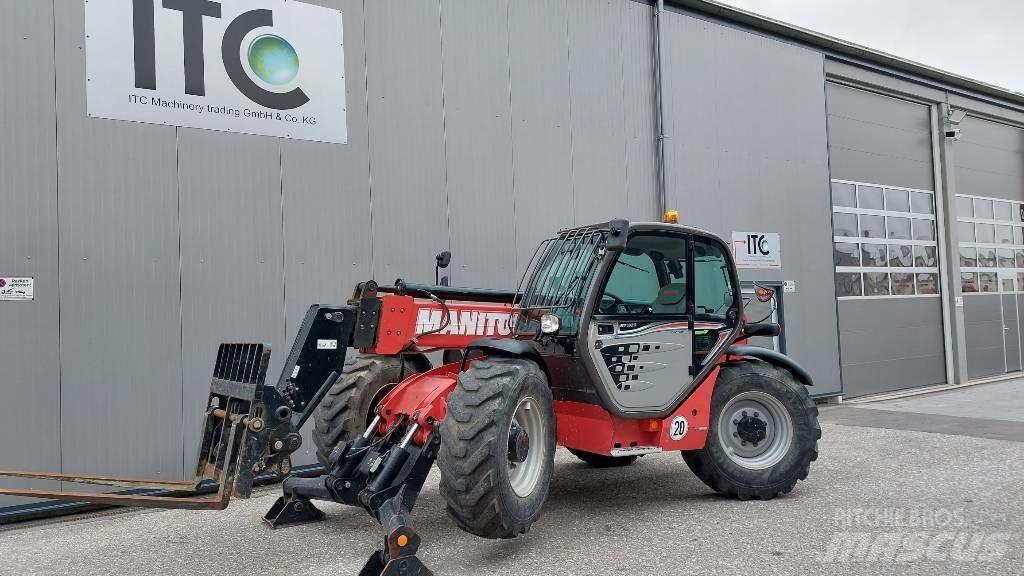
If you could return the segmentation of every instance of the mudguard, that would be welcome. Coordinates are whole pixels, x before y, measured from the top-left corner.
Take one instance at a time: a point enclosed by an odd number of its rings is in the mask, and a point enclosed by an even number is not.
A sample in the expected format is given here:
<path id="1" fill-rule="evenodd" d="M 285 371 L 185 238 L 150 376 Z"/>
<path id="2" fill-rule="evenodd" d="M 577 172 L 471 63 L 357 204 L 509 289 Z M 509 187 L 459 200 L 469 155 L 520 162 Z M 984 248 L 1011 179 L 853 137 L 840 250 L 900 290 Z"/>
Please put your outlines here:
<path id="1" fill-rule="evenodd" d="M 809 373 L 791 358 L 776 351 L 755 346 L 745 345 L 735 345 L 729 347 L 725 353 L 731 356 L 738 356 L 756 358 L 785 369 L 792 373 L 796 379 L 805 385 L 812 386 L 813 382 Z"/>

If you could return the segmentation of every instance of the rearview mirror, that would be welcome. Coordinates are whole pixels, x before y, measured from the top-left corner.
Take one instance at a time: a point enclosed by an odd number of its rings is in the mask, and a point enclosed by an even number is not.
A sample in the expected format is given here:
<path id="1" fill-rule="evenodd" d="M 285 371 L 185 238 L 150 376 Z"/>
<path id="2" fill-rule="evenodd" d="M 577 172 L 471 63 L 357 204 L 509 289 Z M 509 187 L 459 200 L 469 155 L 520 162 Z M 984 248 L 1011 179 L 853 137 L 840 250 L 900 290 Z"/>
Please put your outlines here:
<path id="1" fill-rule="evenodd" d="M 609 221 L 609 230 L 605 245 L 605 249 L 610 252 L 619 252 L 625 249 L 628 238 L 628 230 L 629 224 L 627 220 L 621 219 Z"/>

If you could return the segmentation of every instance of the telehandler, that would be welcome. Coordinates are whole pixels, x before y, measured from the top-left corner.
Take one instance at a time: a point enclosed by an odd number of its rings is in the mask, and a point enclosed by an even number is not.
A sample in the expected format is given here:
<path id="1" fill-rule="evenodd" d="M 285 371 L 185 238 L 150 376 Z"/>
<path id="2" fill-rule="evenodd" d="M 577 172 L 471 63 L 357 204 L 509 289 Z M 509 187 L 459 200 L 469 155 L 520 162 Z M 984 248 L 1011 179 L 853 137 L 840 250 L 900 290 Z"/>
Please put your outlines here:
<path id="1" fill-rule="evenodd" d="M 169 491 L 164 495 L 0 489 L 0 494 L 133 506 L 224 510 L 231 497 L 250 497 L 254 477 L 271 473 L 283 477 L 283 494 L 264 517 L 271 527 L 322 519 L 314 499 L 361 506 L 384 527 L 384 547 L 369 558 L 360 575 L 431 575 L 416 555 L 421 540 L 410 520 L 411 511 L 435 460 L 440 470 L 440 491 L 450 516 L 461 529 L 485 538 L 511 538 L 526 533 L 539 517 L 551 483 L 556 443 L 594 467 L 628 466 L 645 454 L 679 450 L 686 465 L 712 490 L 740 499 L 769 499 L 791 491 L 817 457 L 818 411 L 807 392 L 812 377 L 791 359 L 772 350 L 747 344 L 749 337 L 779 335 L 778 324 L 749 323 L 730 247 L 713 234 L 672 223 L 612 222 L 564 230 L 539 246 L 516 291 L 504 291 L 396 282 L 393 287 L 362 281 L 346 305 L 314 305 L 309 308 L 276 385 L 264 384 L 271 349 L 265 344 L 221 344 L 217 353 L 194 480 L 165 482 L 85 475 L 0 471 L 0 475 Z M 300 428 L 312 417 L 313 438 L 324 473 L 315 477 L 292 476 L 289 456 L 301 446 Z M 195 490 L 212 482 L 218 486 L 214 495 L 195 495 Z M 443 364 L 433 367 L 426 354 L 443 350 Z M 769 288 L 759 287 L 758 298 L 767 303 L 774 296 Z"/>

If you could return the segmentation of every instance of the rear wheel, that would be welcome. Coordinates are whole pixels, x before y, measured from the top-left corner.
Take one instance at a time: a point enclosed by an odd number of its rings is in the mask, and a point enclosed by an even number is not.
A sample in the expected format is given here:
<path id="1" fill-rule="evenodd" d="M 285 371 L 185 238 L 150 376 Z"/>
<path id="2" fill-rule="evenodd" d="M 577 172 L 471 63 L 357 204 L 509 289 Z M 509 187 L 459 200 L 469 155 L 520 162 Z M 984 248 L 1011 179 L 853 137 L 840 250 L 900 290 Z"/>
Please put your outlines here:
<path id="1" fill-rule="evenodd" d="M 638 456 L 634 455 L 629 456 L 615 457 L 597 454 L 569 448 L 569 452 L 584 462 L 594 467 L 600 468 L 619 467 L 628 466 L 637 460 Z"/>
<path id="2" fill-rule="evenodd" d="M 332 451 L 339 443 L 350 440 L 363 432 L 373 416 L 373 411 L 384 396 L 403 376 L 407 377 L 417 371 L 410 361 L 405 361 L 405 367 L 403 372 L 401 358 L 394 356 L 362 355 L 347 359 L 341 375 L 324 397 L 314 416 L 314 429 L 312 435 L 318 460 L 325 468 L 330 466 L 329 457 Z"/>
<path id="3" fill-rule="evenodd" d="M 457 386 L 447 399 L 447 413 L 440 427 L 441 441 L 438 464 L 441 473 L 440 490 L 445 499 L 448 513 L 461 529 L 484 538 L 511 538 L 528 531 L 539 516 L 548 492 L 553 469 L 555 430 L 552 396 L 545 375 L 533 361 L 517 358 L 490 357 L 472 362 L 468 370 L 460 374 Z"/>
<path id="4" fill-rule="evenodd" d="M 810 465 L 818 457 L 817 442 L 821 435 L 817 416 L 818 412 L 805 387 L 787 371 L 764 362 L 750 361 L 735 364 L 722 369 L 713 393 L 711 423 L 704 450 L 683 452 L 683 457 L 689 468 L 708 486 L 721 493 L 744 500 L 752 498 L 769 499 L 791 491 L 796 482 L 807 477 Z"/>

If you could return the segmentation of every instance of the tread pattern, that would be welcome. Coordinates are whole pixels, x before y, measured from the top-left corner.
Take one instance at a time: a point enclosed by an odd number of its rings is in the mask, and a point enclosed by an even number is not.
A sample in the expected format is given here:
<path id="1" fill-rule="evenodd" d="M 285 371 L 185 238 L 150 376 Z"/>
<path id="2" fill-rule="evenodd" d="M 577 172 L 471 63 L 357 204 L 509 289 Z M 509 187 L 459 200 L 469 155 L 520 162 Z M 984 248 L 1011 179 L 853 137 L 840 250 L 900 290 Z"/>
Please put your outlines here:
<path id="1" fill-rule="evenodd" d="M 470 368 L 461 374 L 456 388 L 447 398 L 447 414 L 440 427 L 441 445 L 438 462 L 441 473 L 440 488 L 449 515 L 461 529 L 484 538 L 510 538 L 526 532 L 539 515 L 550 478 L 550 464 L 546 480 L 542 478 L 543 490 L 535 511 L 529 511 L 524 515 L 516 514 L 503 499 L 511 489 L 503 490 L 504 474 L 496 467 L 505 465 L 507 454 L 507 438 L 502 429 L 502 421 L 507 422 L 519 398 L 523 381 L 532 373 L 544 378 L 538 367 L 531 361 L 515 358 L 493 357 L 473 362 Z M 546 404 L 551 411 L 550 391 L 545 384 L 542 390 L 547 393 Z M 548 424 L 553 446 L 553 413 Z"/>
<path id="2" fill-rule="evenodd" d="M 328 468 L 330 452 L 341 442 L 349 440 L 365 430 L 365 414 L 362 407 L 370 401 L 373 394 L 383 386 L 397 382 L 402 373 L 402 360 L 395 356 L 361 355 L 347 358 L 341 375 L 322 400 L 314 415 L 314 427 L 312 436 L 316 449 L 317 461 Z M 406 360 L 405 373 L 406 377 L 416 372 L 412 364 Z"/>
<path id="3" fill-rule="evenodd" d="M 717 454 L 711 446 L 713 442 L 717 442 L 716 422 L 713 422 L 708 437 L 708 443 L 704 450 L 683 452 L 683 458 L 690 469 L 708 486 L 721 494 L 742 500 L 758 499 L 769 500 L 792 491 L 797 482 L 807 478 L 811 463 L 819 458 L 817 443 L 821 436 L 821 429 L 818 420 L 818 409 L 804 386 L 797 382 L 788 371 L 762 361 L 739 361 L 722 370 L 712 402 L 712 411 L 717 415 L 718 403 L 724 403 L 729 398 L 722 398 L 717 392 L 724 389 L 725 385 L 740 381 L 773 380 L 774 385 L 780 384 L 782 404 L 795 408 L 797 414 L 802 413 L 808 424 L 808 429 L 802 431 L 798 428 L 795 432 L 796 449 L 800 451 L 793 473 L 783 478 L 772 481 L 765 478 L 767 471 L 754 471 L 744 472 L 750 476 L 739 482 L 719 460 L 726 457 Z"/>

